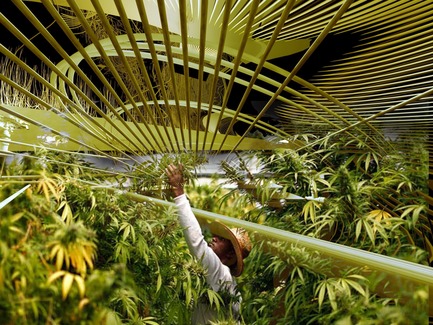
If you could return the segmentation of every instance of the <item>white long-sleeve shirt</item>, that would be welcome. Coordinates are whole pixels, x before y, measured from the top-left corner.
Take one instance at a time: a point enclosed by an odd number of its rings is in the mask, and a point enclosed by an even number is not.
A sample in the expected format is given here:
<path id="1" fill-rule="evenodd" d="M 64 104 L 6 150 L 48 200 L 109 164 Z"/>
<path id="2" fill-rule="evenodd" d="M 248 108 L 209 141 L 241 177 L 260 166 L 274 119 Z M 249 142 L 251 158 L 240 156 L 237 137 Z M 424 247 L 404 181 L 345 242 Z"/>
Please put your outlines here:
<path id="1" fill-rule="evenodd" d="M 184 235 L 190 251 L 202 264 L 206 272 L 206 280 L 209 286 L 216 292 L 226 290 L 232 297 L 240 297 L 236 287 L 236 282 L 234 278 L 231 274 L 229 268 L 221 262 L 219 258 L 209 246 L 205 240 L 200 226 L 192 211 L 190 204 L 185 194 L 175 197 L 175 203 L 179 212 L 179 222 L 183 229 Z M 193 314 L 192 319 L 192 324 L 209 324 L 209 321 L 217 321 L 217 312 L 208 304 L 199 304 Z M 231 306 L 233 314 L 239 313 L 239 302 Z"/>

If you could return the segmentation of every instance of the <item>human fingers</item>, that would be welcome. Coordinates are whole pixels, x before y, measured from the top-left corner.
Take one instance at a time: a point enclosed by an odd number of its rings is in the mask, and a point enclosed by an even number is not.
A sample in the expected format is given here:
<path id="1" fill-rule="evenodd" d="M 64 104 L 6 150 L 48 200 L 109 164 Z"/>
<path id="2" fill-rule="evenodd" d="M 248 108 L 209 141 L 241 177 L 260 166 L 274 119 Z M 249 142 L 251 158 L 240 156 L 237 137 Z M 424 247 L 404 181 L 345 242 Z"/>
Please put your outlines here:
<path id="1" fill-rule="evenodd" d="M 166 174 L 169 175 L 175 174 L 176 170 L 177 169 L 175 165 L 171 164 L 169 164 L 165 170 Z"/>

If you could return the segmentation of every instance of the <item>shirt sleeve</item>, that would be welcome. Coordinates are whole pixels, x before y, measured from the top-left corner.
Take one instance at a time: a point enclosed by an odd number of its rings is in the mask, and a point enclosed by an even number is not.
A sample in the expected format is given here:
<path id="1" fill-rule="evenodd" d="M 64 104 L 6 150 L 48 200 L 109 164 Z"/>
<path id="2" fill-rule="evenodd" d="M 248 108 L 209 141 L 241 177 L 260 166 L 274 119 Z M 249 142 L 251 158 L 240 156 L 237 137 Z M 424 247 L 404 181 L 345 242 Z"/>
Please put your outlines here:
<path id="1" fill-rule="evenodd" d="M 222 264 L 219 258 L 208 245 L 204 238 L 201 228 L 196 218 L 193 213 L 188 200 L 185 194 L 175 197 L 175 203 L 178 208 L 180 225 L 182 226 L 185 238 L 191 253 L 201 262 L 206 271 L 206 280 L 213 290 L 218 291 L 220 290 L 221 286 L 230 287 L 234 284 L 234 280 L 230 272 L 230 270 L 226 265 Z"/>

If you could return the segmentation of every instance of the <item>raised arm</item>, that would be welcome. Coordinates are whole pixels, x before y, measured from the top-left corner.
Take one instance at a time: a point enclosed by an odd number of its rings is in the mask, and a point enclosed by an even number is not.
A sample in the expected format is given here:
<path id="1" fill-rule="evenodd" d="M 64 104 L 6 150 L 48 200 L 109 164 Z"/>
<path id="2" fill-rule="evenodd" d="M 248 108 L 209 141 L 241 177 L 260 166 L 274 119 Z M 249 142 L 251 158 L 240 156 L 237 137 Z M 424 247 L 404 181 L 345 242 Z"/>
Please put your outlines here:
<path id="1" fill-rule="evenodd" d="M 199 260 L 207 271 L 206 279 L 208 283 L 214 290 L 219 291 L 221 284 L 233 281 L 229 268 L 222 263 L 219 258 L 209 246 L 205 240 L 198 222 L 194 215 L 188 200 L 184 194 L 184 179 L 182 175 L 182 169 L 181 165 L 178 167 L 174 165 L 169 165 L 166 170 L 169 183 L 175 196 L 175 202 L 178 209 L 180 226 L 182 226 L 185 238 L 191 253 Z"/>

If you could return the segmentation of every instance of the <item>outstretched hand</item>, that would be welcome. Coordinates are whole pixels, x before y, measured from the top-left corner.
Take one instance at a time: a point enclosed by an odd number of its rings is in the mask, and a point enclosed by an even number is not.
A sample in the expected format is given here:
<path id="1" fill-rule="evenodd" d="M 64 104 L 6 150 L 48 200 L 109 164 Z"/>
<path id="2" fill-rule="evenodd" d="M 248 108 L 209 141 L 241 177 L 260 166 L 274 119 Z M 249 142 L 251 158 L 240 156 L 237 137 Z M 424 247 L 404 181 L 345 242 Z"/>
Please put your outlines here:
<path id="1" fill-rule="evenodd" d="M 183 171 L 183 166 L 184 165 L 180 164 L 177 166 L 173 164 L 170 164 L 165 170 L 165 172 L 168 178 L 168 182 L 170 185 L 172 189 L 173 193 L 176 197 L 181 195 L 185 193 L 183 188 L 184 184 Z"/>

